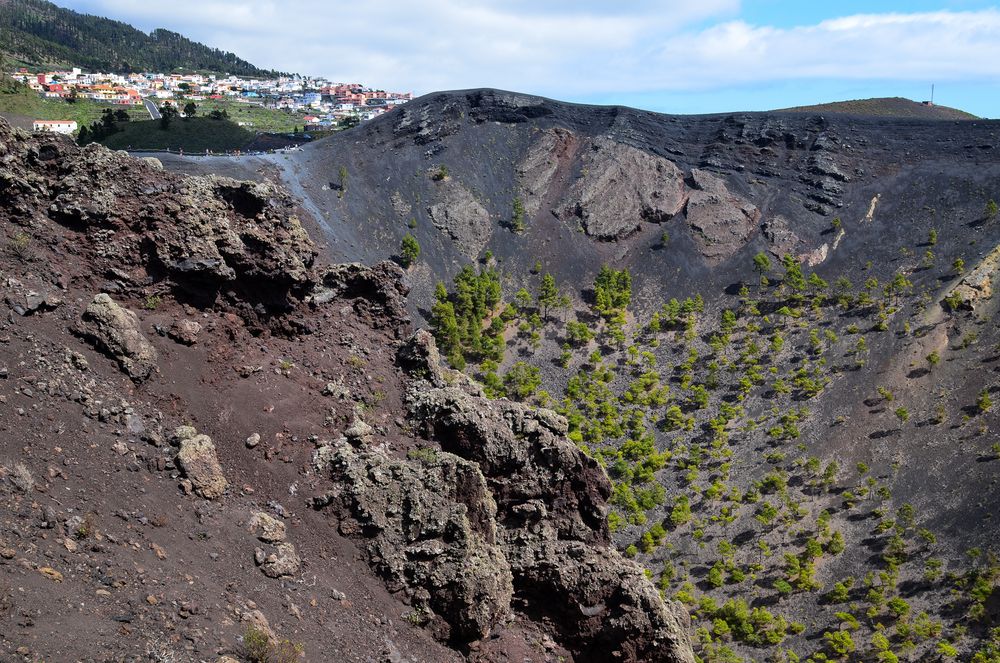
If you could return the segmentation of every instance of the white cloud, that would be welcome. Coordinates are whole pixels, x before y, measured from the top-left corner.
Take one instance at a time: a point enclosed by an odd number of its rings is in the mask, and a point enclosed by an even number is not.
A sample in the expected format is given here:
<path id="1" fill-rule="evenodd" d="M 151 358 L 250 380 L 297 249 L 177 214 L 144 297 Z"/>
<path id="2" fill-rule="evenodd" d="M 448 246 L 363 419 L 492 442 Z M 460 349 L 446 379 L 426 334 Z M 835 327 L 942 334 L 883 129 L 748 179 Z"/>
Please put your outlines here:
<path id="1" fill-rule="evenodd" d="M 491 86 L 565 97 L 719 89 L 736 85 L 814 79 L 956 81 L 1000 78 L 1000 12 L 993 10 L 966 12 L 891 13 L 849 16 L 792 28 L 752 25 L 738 19 L 740 0 L 641 0 L 624 4 L 584 0 L 422 0 L 325 1 L 321 0 L 175 0 L 167 4 L 133 0 L 61 0 L 70 7 L 132 21 L 145 28 L 163 26 L 235 53 L 260 66 L 328 76 L 421 93 L 439 89 Z"/>
<path id="2" fill-rule="evenodd" d="M 1000 13 L 994 9 L 972 12 L 944 12 L 858 15 L 828 20 L 815 25 L 781 29 L 735 21 L 713 26 L 699 33 L 682 35 L 666 43 L 658 55 L 660 62 L 681 61 L 685 64 L 680 75 L 672 81 L 662 80 L 660 84 L 671 89 L 699 89 L 737 84 L 823 78 L 846 80 L 960 81 L 1000 78 Z"/>
<path id="3" fill-rule="evenodd" d="M 422 92 L 450 88 L 492 86 L 566 94 L 590 90 L 592 76 L 611 84 L 629 67 L 637 64 L 654 40 L 703 20 L 735 16 L 740 0 L 643 0 L 631 3 L 558 0 L 550 2 L 488 0 L 354 1 L 292 0 L 284 3 L 256 0 L 175 0 L 169 3 L 151 3 L 128 0 L 60 0 L 69 7 L 132 21 L 143 28 L 165 27 L 235 53 L 260 66 L 309 73 Z"/>

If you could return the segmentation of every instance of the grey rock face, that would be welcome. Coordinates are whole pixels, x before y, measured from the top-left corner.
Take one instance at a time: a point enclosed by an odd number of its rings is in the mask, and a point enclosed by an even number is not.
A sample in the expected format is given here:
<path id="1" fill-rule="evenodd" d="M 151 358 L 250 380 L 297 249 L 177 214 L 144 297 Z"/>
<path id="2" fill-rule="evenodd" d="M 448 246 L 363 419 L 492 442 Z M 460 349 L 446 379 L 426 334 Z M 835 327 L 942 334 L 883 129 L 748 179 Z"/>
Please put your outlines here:
<path id="1" fill-rule="evenodd" d="M 703 170 L 694 169 L 691 174 L 695 187 L 690 193 L 687 208 L 687 221 L 701 247 L 702 255 L 714 264 L 735 254 L 755 231 L 760 217 L 760 212 L 755 205 L 730 192 L 723 180 Z"/>
<path id="2" fill-rule="evenodd" d="M 447 451 L 477 463 L 497 504 L 498 543 L 513 573 L 515 597 L 531 618 L 558 625 L 559 636 L 581 661 L 612 660 L 614 651 L 621 651 L 629 661 L 694 661 L 686 633 L 686 612 L 663 600 L 638 566 L 626 560 L 610 545 L 605 516 L 611 484 L 603 470 L 566 438 L 566 420 L 550 411 L 504 400 L 490 401 L 453 387 L 433 389 L 417 382 L 409 392 L 413 419 L 425 426 L 425 432 Z"/>
<path id="3" fill-rule="evenodd" d="M 584 150 L 581 162 L 581 175 L 570 187 L 558 209 L 558 214 L 563 218 L 577 218 L 587 235 L 602 240 L 613 240 L 622 238 L 636 231 L 643 221 L 660 222 L 667 221 L 683 210 L 687 198 L 683 172 L 671 161 L 631 146 L 600 137 L 592 141 Z"/>
<path id="4" fill-rule="evenodd" d="M 101 293 L 88 305 L 82 317 L 82 323 L 75 331 L 97 349 L 115 360 L 123 371 L 136 382 L 140 382 L 148 378 L 156 369 L 157 353 L 140 329 L 137 316 L 131 311 L 115 303 L 108 294 Z"/>
<path id="5" fill-rule="evenodd" d="M 434 226 L 448 235 L 454 242 L 456 247 L 462 254 L 471 259 L 479 255 L 489 239 L 494 225 L 487 210 L 466 187 L 450 178 L 437 185 L 438 195 L 437 202 L 427 208 L 428 213 Z"/>

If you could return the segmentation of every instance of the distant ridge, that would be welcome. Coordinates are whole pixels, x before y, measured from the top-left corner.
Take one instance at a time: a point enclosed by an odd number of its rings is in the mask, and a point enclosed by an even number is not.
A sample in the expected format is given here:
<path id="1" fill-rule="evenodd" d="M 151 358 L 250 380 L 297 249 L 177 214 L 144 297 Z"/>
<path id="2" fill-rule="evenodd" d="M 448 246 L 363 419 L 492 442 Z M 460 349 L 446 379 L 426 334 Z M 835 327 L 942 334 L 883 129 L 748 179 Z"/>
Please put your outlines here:
<path id="1" fill-rule="evenodd" d="M 775 112 L 812 112 L 834 113 L 876 117 L 891 117 L 920 119 L 965 120 L 979 119 L 978 117 L 967 112 L 945 106 L 924 104 L 900 97 L 889 97 L 852 100 L 780 109 Z"/>
<path id="2" fill-rule="evenodd" d="M 261 69 L 233 54 L 195 42 L 177 33 L 162 29 L 147 34 L 125 23 L 101 17 L 78 13 L 43 0 L 0 0 L 0 53 L 25 65 L 44 67 L 65 67 L 74 66 L 92 70 L 118 72 L 195 70 L 247 76 L 267 77 L 279 73 Z"/>

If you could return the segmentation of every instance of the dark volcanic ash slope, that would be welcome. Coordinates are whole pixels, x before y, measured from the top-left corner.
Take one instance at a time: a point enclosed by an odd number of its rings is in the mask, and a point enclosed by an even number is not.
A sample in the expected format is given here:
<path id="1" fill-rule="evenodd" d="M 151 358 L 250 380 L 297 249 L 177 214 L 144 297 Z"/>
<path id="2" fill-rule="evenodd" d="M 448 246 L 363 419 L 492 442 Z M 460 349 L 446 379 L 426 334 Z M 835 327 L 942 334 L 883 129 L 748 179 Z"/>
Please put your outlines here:
<path id="1" fill-rule="evenodd" d="M 402 270 L 391 263 L 324 265 L 285 191 L 271 184 L 169 174 L 154 160 L 134 159 L 96 145 L 81 149 L 63 137 L 19 132 L 0 122 L 0 299 L 0 503 L 0 657 L 6 660 L 298 661 L 693 661 L 684 611 L 662 597 L 641 569 L 612 546 L 605 518 L 611 487 L 606 473 L 566 438 L 567 421 L 548 410 L 484 399 L 477 387 L 440 367 L 432 338 L 421 332 L 410 338 Z"/>
<path id="2" fill-rule="evenodd" d="M 982 210 L 983 194 L 997 176 L 997 122 L 959 122 L 791 113 L 750 113 L 706 116 L 670 116 L 620 107 L 581 106 L 492 89 L 428 94 L 375 121 L 306 147 L 302 153 L 276 158 L 292 190 L 322 222 L 330 253 L 340 259 L 380 260 L 394 254 L 406 232 L 413 232 L 423 249 L 422 265 L 413 276 L 415 301 L 425 307 L 435 278 L 445 277 L 489 250 L 502 261 L 505 274 L 516 281 L 538 260 L 561 281 L 576 284 L 590 281 L 602 262 L 630 268 L 648 300 L 728 286 L 746 273 L 751 257 L 760 250 L 804 257 L 811 266 L 826 264 L 840 270 L 861 267 L 853 260 L 876 238 L 888 245 L 910 232 L 924 232 L 932 212 L 965 218 Z M 526 207 L 525 233 L 509 230 L 515 198 Z M 842 219 L 845 236 L 830 232 L 833 218 Z"/>

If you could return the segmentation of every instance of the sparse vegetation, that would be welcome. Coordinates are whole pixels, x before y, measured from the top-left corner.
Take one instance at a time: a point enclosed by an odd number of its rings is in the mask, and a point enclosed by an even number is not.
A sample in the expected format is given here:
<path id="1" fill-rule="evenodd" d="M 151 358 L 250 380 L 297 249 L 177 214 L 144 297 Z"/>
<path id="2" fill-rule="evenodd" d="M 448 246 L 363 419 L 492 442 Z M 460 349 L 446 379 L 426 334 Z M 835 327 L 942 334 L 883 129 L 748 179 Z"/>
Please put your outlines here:
<path id="1" fill-rule="evenodd" d="M 419 257 L 421 250 L 420 246 L 415 237 L 411 234 L 407 233 L 402 240 L 399 253 L 402 266 L 407 268 L 414 264 Z"/>
<path id="2" fill-rule="evenodd" d="M 251 625 L 246 628 L 242 637 L 242 655 L 248 663 L 296 663 L 303 659 L 304 651 L 303 645 L 285 639 L 273 641 L 269 634 L 261 629 Z"/>
<path id="3" fill-rule="evenodd" d="M 526 211 L 524 205 L 520 197 L 515 197 L 512 206 L 511 227 L 514 232 L 520 233 L 525 231 L 526 227 L 526 219 L 525 221 Z"/>

